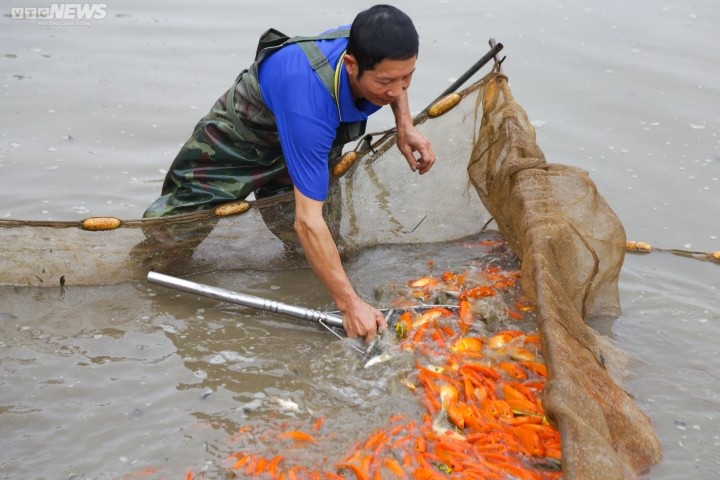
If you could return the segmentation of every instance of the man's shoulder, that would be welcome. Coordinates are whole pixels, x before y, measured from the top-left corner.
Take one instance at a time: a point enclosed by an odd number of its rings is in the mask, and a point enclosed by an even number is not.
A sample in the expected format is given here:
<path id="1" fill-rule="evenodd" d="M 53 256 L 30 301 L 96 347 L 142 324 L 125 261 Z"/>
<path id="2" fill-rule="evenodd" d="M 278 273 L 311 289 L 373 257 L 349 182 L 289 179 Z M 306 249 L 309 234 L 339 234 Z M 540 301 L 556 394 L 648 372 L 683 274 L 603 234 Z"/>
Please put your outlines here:
<path id="1" fill-rule="evenodd" d="M 316 90 L 322 92 L 324 86 L 318 82 L 315 73 L 302 49 L 296 43 L 284 47 L 259 64 L 259 83 L 263 89 L 272 89 L 274 93 L 290 93 L 307 96 Z"/>
<path id="2" fill-rule="evenodd" d="M 258 69 L 258 76 L 261 92 L 266 103 L 271 110 L 285 109 L 289 108 L 301 113 L 310 114 L 316 113 L 317 118 L 326 118 L 329 111 L 336 112 L 335 103 L 330 92 L 313 69 L 307 57 L 301 48 L 296 44 L 291 44 L 282 48 L 261 62 Z M 321 51 L 327 56 L 326 49 L 321 45 Z"/>
<path id="3" fill-rule="evenodd" d="M 283 66 L 291 68 L 295 68 L 302 64 L 308 68 L 300 70 L 302 74 L 312 70 L 307 54 L 303 50 L 298 43 L 293 42 L 285 45 L 273 53 L 261 62 L 261 65 L 268 63 L 272 64 L 274 67 Z M 301 37 L 303 42 L 314 41 L 320 51 L 327 59 L 330 64 L 334 67 L 336 63 L 347 47 L 348 41 L 348 37 L 335 37 L 323 38 L 324 35 L 333 33 L 337 31 L 343 30 L 343 26 L 339 28 L 327 31 L 317 36 L 307 37 Z"/>

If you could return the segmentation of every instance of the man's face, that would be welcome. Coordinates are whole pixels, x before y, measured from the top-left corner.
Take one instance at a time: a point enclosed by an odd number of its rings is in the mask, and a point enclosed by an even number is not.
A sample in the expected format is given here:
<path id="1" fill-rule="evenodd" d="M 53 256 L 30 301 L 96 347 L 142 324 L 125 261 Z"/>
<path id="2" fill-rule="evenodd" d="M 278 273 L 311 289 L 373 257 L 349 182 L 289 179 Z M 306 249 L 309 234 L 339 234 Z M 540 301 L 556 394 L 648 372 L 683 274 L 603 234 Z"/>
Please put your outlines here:
<path id="1" fill-rule="evenodd" d="M 393 103 L 409 86 L 415 69 L 416 57 L 404 60 L 397 60 L 385 59 L 380 62 L 371 70 L 365 70 L 359 79 L 357 62 L 352 56 L 346 54 L 344 58 L 345 65 L 348 72 L 353 94 L 356 99 L 364 98 L 375 105 L 381 106 Z"/>

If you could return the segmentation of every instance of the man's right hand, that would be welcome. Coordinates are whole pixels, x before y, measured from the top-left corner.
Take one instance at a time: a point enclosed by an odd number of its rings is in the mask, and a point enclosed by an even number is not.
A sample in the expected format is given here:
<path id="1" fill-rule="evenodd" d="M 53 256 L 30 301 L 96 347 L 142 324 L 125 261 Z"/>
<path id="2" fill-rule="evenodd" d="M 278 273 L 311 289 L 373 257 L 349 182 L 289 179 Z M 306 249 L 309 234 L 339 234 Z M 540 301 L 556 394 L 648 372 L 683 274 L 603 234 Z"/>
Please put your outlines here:
<path id="1" fill-rule="evenodd" d="M 376 338 L 378 333 L 387 329 L 387 324 L 382 313 L 377 309 L 358 298 L 351 306 L 344 311 L 342 311 L 343 325 L 349 338 L 364 338 L 366 343 L 370 343 Z"/>

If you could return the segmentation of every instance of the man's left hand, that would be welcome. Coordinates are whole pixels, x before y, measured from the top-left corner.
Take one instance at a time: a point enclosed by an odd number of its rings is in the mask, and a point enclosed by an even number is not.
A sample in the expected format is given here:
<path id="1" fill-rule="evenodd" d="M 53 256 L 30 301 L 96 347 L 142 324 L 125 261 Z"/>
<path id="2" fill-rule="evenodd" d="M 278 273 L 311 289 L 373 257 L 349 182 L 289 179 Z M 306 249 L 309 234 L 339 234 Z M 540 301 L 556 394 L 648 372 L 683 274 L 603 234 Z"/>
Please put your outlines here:
<path id="1" fill-rule="evenodd" d="M 430 170 L 435 162 L 435 155 L 428 139 L 420 133 L 414 125 L 409 125 L 403 128 L 399 128 L 397 134 L 397 144 L 399 149 L 407 161 L 412 171 L 416 171 L 421 175 Z M 419 159 L 414 153 L 418 151 Z"/>

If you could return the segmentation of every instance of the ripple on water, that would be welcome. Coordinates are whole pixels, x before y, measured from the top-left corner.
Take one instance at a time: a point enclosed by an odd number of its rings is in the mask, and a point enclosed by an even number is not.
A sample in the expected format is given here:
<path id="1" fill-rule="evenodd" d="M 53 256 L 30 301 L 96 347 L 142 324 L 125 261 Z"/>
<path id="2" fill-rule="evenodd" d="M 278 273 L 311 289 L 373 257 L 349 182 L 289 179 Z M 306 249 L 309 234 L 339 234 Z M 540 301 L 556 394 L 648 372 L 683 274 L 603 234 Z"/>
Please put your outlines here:
<path id="1" fill-rule="evenodd" d="M 707 371 L 697 367 L 690 367 L 692 368 L 685 369 L 682 373 L 682 377 L 686 382 L 698 385 L 699 384 L 706 384 L 719 380 Z"/>

